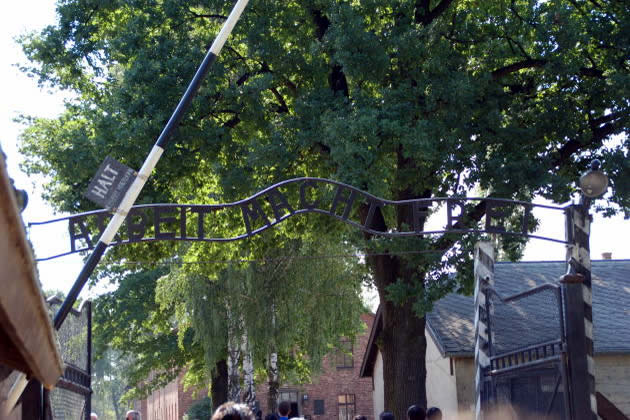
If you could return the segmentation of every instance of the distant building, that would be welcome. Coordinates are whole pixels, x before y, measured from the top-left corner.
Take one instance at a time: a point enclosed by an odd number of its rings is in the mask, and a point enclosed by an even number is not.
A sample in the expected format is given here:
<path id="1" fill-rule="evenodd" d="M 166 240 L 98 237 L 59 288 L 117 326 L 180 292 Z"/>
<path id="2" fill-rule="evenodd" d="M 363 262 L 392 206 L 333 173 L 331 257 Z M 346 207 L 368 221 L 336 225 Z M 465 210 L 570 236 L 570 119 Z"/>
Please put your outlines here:
<path id="1" fill-rule="evenodd" d="M 598 409 L 620 410 L 626 416 L 630 416 L 630 260 L 601 260 L 592 262 L 593 321 L 595 354 L 596 388 L 598 395 Z M 473 297 L 450 294 L 434 304 L 433 310 L 427 314 L 425 335 L 427 339 L 426 366 L 427 370 L 427 405 L 440 407 L 448 419 L 457 414 L 470 414 L 474 404 L 474 342 L 475 334 L 473 318 L 474 312 Z M 495 263 L 495 289 L 503 296 L 513 295 L 545 283 L 556 283 L 562 274 L 566 272 L 565 262 L 541 262 Z M 377 312 L 360 372 L 361 377 L 372 378 L 374 385 L 374 414 L 383 411 L 383 362 L 376 343 L 382 328 L 381 313 Z"/>
<path id="2" fill-rule="evenodd" d="M 164 387 L 155 390 L 145 399 L 135 402 L 134 409 L 140 411 L 142 420 L 180 420 L 194 404 L 202 399 L 207 395 L 207 391 L 196 391 L 190 388 L 184 391 L 183 380 L 184 372 Z"/>
<path id="3" fill-rule="evenodd" d="M 284 384 L 279 389 L 279 399 L 290 401 L 295 415 L 299 415 L 312 420 L 352 420 L 356 414 L 366 415 L 369 420 L 373 420 L 372 383 L 371 379 L 358 377 L 368 340 L 368 334 L 371 329 L 374 318 L 374 314 L 364 314 L 360 317 L 366 325 L 366 332 L 358 336 L 355 341 L 341 341 L 345 351 L 329 355 L 324 359 L 322 371 L 311 384 L 298 385 Z M 195 402 L 204 397 L 205 393 L 201 392 L 197 398 L 193 398 L 193 390 L 184 391 L 182 382 L 183 374 L 181 374 L 166 386 L 154 391 L 145 399 L 135 402 L 135 409 L 141 412 L 142 420 L 179 420 Z M 257 386 L 256 393 L 260 408 L 265 415 L 269 412 L 267 405 L 268 385 L 264 383 Z"/>
<path id="4" fill-rule="evenodd" d="M 279 388 L 279 401 L 286 400 L 291 402 L 294 414 L 313 420 L 353 420 L 355 415 L 365 415 L 369 420 L 373 420 L 372 382 L 370 378 L 360 378 L 359 373 L 374 319 L 374 314 L 364 314 L 360 317 L 367 327 L 366 333 L 358 336 L 354 342 L 348 341 L 342 341 L 341 346 L 346 350 L 329 355 L 324 360 L 321 373 L 313 379 L 313 383 L 301 385 L 282 384 Z M 267 405 L 268 385 L 264 383 L 256 387 L 257 399 L 265 416 L 269 411 Z"/>

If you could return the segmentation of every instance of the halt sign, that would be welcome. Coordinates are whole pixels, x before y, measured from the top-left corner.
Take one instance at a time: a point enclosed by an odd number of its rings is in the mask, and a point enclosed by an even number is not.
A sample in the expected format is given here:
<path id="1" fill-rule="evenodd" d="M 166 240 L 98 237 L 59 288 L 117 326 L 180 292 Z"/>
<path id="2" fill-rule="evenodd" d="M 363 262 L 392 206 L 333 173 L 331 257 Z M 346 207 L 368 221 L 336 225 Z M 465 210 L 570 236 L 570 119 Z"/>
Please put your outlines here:
<path id="1" fill-rule="evenodd" d="M 136 173 L 134 170 L 121 163 L 109 156 L 107 156 L 88 186 L 88 190 L 85 195 L 88 199 L 104 208 L 112 209 L 117 207 L 123 199 L 125 193 L 129 188 L 135 177 Z"/>

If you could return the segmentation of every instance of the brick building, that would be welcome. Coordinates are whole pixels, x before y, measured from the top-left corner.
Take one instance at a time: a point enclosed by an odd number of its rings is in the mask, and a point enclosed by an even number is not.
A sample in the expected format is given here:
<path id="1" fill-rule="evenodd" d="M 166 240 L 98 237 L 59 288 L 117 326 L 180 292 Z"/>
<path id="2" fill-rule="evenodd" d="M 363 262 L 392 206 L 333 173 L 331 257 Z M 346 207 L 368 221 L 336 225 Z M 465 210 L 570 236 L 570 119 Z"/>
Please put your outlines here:
<path id="1" fill-rule="evenodd" d="M 360 317 L 366 325 L 365 333 L 357 337 L 354 342 L 342 341 L 342 345 L 346 351 L 333 354 L 324 359 L 321 373 L 315 378 L 312 384 L 297 385 L 283 384 L 280 388 L 279 399 L 291 401 L 294 413 L 314 420 L 352 420 L 356 414 L 366 415 L 369 420 L 373 420 L 372 378 L 360 378 L 359 373 L 367 346 L 369 333 L 374 319 L 374 314 L 364 314 Z M 182 381 L 183 373 L 166 386 L 154 391 L 146 399 L 135 402 L 135 409 L 141 412 L 142 420 L 180 420 L 191 406 L 207 393 L 201 392 L 194 398 L 192 389 L 184 391 Z M 266 383 L 257 386 L 256 390 L 261 409 L 266 415 L 269 411 L 267 405 L 268 388 Z"/>
<path id="2" fill-rule="evenodd" d="M 147 398 L 140 401 L 136 401 L 134 409 L 138 410 L 141 414 L 142 420 L 177 420 L 182 419 L 191 406 L 206 396 L 208 391 L 196 391 L 190 388 L 184 391 L 183 380 L 183 372 L 180 375 L 164 387 L 153 391 Z"/>
<path id="3" fill-rule="evenodd" d="M 311 420 L 352 420 L 355 415 L 365 415 L 369 420 L 373 420 L 372 382 L 371 378 L 360 378 L 359 373 L 374 319 L 374 314 L 363 314 L 361 318 L 367 328 L 365 333 L 357 337 L 354 342 L 342 341 L 342 345 L 347 351 L 327 356 L 324 360 L 321 373 L 314 380 L 311 384 L 298 385 L 282 384 L 279 390 L 279 401 L 286 400 L 291 402 L 293 411 L 292 415 L 299 415 Z M 266 383 L 256 387 L 258 401 L 264 414 L 269 412 L 267 405 L 268 387 Z"/>

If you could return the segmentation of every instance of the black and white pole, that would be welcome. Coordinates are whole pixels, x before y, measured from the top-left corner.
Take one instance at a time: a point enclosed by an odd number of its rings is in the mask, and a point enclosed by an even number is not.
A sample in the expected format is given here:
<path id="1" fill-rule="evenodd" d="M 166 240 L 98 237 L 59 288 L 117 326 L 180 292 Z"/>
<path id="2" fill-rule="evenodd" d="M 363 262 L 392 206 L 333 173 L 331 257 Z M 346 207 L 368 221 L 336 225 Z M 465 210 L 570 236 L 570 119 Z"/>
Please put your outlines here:
<path id="1" fill-rule="evenodd" d="M 582 194 L 580 203 L 567 206 L 566 211 L 567 272 L 562 281 L 565 313 L 569 381 L 571 419 L 597 419 L 597 403 L 595 387 L 594 346 L 590 247 L 589 245 L 591 218 L 589 211 L 591 200 L 601 196 L 607 191 L 608 177 L 599 170 L 601 162 L 596 159 L 591 162 L 590 169 L 580 177 L 579 184 Z"/>
<path id="2" fill-rule="evenodd" d="M 570 206 L 566 208 L 567 264 L 567 274 L 561 279 L 565 304 L 565 313 L 567 341 L 567 353 L 569 361 L 570 401 L 571 418 L 597 420 L 597 406 L 595 390 L 594 347 L 592 304 L 591 265 L 589 244 L 590 228 L 590 217 L 587 206 L 579 204 Z"/>
<path id="3" fill-rule="evenodd" d="M 146 159 L 134 181 L 126 193 L 114 215 L 99 239 L 97 244 L 89 257 L 62 305 L 54 318 L 54 325 L 57 330 L 63 323 L 69 311 L 106 249 L 113 239 L 127 215 L 172 137 L 181 120 L 191 103 L 210 67 L 215 61 L 233 28 L 249 0 L 238 0 L 206 55 L 183 96 Z"/>
<path id="4" fill-rule="evenodd" d="M 484 395 L 485 383 L 485 372 L 490 366 L 489 338 L 488 335 L 489 330 L 488 325 L 487 301 L 488 297 L 486 289 L 494 285 L 494 270 L 495 254 L 492 242 L 483 241 L 477 243 L 475 247 L 474 266 L 474 296 L 475 312 L 474 317 L 475 339 L 475 398 L 475 419 L 479 420 L 483 418 L 482 407 L 488 396 Z"/>

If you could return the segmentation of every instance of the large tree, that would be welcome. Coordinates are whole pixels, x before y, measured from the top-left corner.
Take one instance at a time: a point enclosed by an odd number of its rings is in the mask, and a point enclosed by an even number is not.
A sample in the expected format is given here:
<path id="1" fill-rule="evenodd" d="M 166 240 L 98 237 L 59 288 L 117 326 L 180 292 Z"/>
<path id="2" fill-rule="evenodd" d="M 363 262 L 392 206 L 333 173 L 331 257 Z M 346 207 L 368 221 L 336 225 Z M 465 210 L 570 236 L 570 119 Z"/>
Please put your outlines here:
<path id="1" fill-rule="evenodd" d="M 166 153 L 141 198 L 145 203 L 171 199 L 182 181 L 201 192 L 212 179 L 214 199 L 233 201 L 275 181 L 298 175 L 322 176 L 344 181 L 382 197 L 396 200 L 458 194 L 481 188 L 494 196 L 530 200 L 537 195 L 564 203 L 575 190 L 575 181 L 593 157 L 600 157 L 611 180 L 611 191 L 602 209 L 630 213 L 630 170 L 628 159 L 630 10 L 625 2 L 613 0 L 396 0 L 326 0 L 284 1 L 252 0 L 188 115 L 180 125 L 176 144 Z M 43 82 L 74 90 L 79 96 L 57 120 L 32 119 L 21 150 L 29 156 L 28 170 L 51 176 L 47 194 L 62 210 L 88 208 L 82 194 L 94 168 L 108 152 L 137 169 L 233 3 L 215 0 L 109 0 L 69 0 L 58 3 L 59 23 L 23 40 L 32 71 Z M 383 305 L 384 335 L 381 345 L 385 379 L 385 405 L 401 418 L 410 403 L 426 403 L 424 313 L 436 299 L 453 290 L 470 291 L 472 278 L 468 274 L 472 236 L 439 236 L 402 242 L 367 236 L 355 242 L 370 254 L 367 261 Z M 378 208 L 370 226 L 383 231 L 415 225 L 409 208 Z M 460 223 L 472 226 L 482 217 L 485 203 L 467 207 Z M 517 255 L 520 243 L 504 242 Z M 365 222 L 368 213 L 365 205 L 357 211 Z M 447 276 L 452 266 L 458 268 L 459 277 Z M 408 249 L 428 252 L 411 258 Z M 421 229 L 426 219 L 414 221 Z"/>

